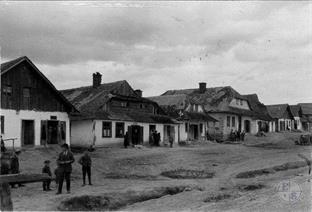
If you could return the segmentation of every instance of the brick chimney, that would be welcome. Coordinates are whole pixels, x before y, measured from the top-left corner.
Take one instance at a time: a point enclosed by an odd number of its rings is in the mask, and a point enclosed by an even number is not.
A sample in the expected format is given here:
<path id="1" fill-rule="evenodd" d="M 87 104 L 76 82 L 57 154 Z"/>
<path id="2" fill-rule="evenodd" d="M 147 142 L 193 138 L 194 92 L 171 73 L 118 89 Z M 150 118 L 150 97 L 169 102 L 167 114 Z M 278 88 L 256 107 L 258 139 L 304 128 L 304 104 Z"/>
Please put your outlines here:
<path id="1" fill-rule="evenodd" d="M 135 91 L 136 95 L 140 97 L 142 97 L 142 90 L 138 89 L 136 90 Z"/>
<path id="2" fill-rule="evenodd" d="M 102 75 L 98 72 L 94 73 L 93 74 L 93 88 L 96 88 L 100 86 L 101 85 Z"/>
<path id="3" fill-rule="evenodd" d="M 204 82 L 200 82 L 199 85 L 199 92 L 201 93 L 205 93 L 206 89 L 206 83 Z"/>

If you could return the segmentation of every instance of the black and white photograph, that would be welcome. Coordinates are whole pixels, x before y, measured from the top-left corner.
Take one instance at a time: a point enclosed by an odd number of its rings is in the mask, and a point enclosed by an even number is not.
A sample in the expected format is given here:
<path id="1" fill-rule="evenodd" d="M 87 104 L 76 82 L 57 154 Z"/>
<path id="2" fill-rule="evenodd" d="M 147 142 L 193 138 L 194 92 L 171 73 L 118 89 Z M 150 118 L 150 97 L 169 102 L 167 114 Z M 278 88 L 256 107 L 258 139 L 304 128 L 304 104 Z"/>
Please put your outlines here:
<path id="1" fill-rule="evenodd" d="M 0 126 L 1 140 L 0 211 L 215 211 L 253 212 L 258 211 L 297 211 L 308 212 L 312 210 L 312 8 L 312 1 L 16 1 L 2 0 L 0 4 L 0 33 L 1 93 Z"/>

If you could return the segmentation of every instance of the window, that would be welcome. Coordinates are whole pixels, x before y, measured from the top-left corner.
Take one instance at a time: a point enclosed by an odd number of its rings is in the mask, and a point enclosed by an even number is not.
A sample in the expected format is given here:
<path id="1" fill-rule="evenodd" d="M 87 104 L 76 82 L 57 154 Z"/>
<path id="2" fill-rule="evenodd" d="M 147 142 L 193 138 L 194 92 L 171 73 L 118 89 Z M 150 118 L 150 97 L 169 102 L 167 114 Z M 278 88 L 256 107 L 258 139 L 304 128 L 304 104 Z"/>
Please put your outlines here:
<path id="1" fill-rule="evenodd" d="M 110 122 L 102 122 L 102 137 L 112 137 L 112 123 Z"/>
<path id="2" fill-rule="evenodd" d="M 185 123 L 185 132 L 188 132 L 188 123 Z"/>
<path id="3" fill-rule="evenodd" d="M 1 116 L 1 134 L 4 134 L 4 116 Z"/>
<path id="4" fill-rule="evenodd" d="M 240 100 L 240 105 L 243 105 L 243 100 Z"/>
<path id="5" fill-rule="evenodd" d="M 24 109 L 30 109 L 30 88 L 23 88 L 23 103 Z"/>
<path id="6" fill-rule="evenodd" d="M 124 135 L 124 123 L 122 122 L 116 122 L 116 128 L 115 137 L 118 138 L 122 138 Z"/>
<path id="7" fill-rule="evenodd" d="M 11 108 L 12 106 L 12 86 L 8 85 L 4 85 L 6 86 L 3 86 L 3 99 L 2 99 L 4 102 L 4 106 L 8 108 Z"/>
<path id="8" fill-rule="evenodd" d="M 239 99 L 236 99 L 236 105 L 240 104 L 239 103 Z"/>
<path id="9" fill-rule="evenodd" d="M 230 127 L 230 121 L 231 117 L 229 116 L 227 116 L 227 127 Z"/>
<path id="10" fill-rule="evenodd" d="M 141 110 L 143 108 L 143 104 L 141 104 L 139 106 Z"/>
<path id="11" fill-rule="evenodd" d="M 233 115 L 232 120 L 232 127 L 235 127 L 235 117 Z"/>
<path id="12" fill-rule="evenodd" d="M 127 102 L 121 102 L 121 107 L 127 107 L 128 103 L 127 105 Z"/>

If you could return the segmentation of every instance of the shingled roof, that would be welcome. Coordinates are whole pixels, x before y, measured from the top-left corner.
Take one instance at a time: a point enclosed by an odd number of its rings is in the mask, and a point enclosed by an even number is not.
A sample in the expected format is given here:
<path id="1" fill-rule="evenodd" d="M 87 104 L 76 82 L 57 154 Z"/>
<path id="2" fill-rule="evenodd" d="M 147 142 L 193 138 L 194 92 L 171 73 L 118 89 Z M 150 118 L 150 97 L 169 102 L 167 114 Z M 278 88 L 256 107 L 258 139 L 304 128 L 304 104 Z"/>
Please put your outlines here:
<path id="1" fill-rule="evenodd" d="M 299 113 L 300 107 L 299 105 L 290 105 L 289 108 L 290 106 L 290 110 L 293 116 L 298 117 L 299 117 Z"/>
<path id="2" fill-rule="evenodd" d="M 301 103 L 297 104 L 301 107 L 302 114 L 307 115 L 312 115 L 312 103 Z"/>
<path id="3" fill-rule="evenodd" d="M 287 110 L 291 111 L 289 109 L 289 105 L 287 104 L 278 104 L 276 105 L 266 105 L 268 111 L 270 116 L 273 118 L 278 118 L 276 119 L 284 118 L 284 114 L 288 111 Z M 292 115 L 291 112 L 290 115 Z"/>
<path id="4" fill-rule="evenodd" d="M 255 115 L 258 119 L 263 120 L 269 121 L 272 120 L 272 117 L 270 116 L 266 106 L 260 102 L 258 97 L 257 94 L 246 94 L 248 95 L 243 95 L 248 101 L 250 107 L 252 111 L 254 111 L 256 113 Z"/>
<path id="5" fill-rule="evenodd" d="M 53 91 L 61 100 L 66 106 L 72 110 L 72 112 L 78 112 L 76 108 L 63 96 L 61 92 L 58 91 L 55 87 L 43 73 L 37 68 L 27 56 L 23 56 L 18 58 L 1 64 L 1 75 L 2 75 L 11 70 L 18 65 L 24 62 L 28 63 L 33 69 L 34 71 L 38 73 L 45 83 L 49 85 L 49 86 Z"/>

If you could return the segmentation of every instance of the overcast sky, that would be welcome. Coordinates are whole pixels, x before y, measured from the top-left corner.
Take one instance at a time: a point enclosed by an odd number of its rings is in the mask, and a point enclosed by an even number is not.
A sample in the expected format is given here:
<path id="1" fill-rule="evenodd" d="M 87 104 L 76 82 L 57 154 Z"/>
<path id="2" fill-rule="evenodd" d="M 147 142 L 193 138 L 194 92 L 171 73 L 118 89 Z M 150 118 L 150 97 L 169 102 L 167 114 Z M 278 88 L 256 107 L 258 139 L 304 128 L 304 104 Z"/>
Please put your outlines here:
<path id="1" fill-rule="evenodd" d="M 0 34 L 2 62 L 22 56 L 27 55 L 58 89 L 62 89 L 90 85 L 92 81 L 92 73 L 97 71 L 103 74 L 102 83 L 126 79 L 134 89 L 142 89 L 144 96 L 159 95 L 169 89 L 196 88 L 201 81 L 207 82 L 207 87 L 224 86 L 229 85 L 242 94 L 257 93 L 261 101 L 266 104 L 283 103 L 312 102 L 312 2 L 262 2 L 258 1 L 246 2 L 146 2 L 122 3 L 94 2 L 90 3 L 76 2 L 72 3 L 58 2 L 6 2 L 0 1 Z"/>

